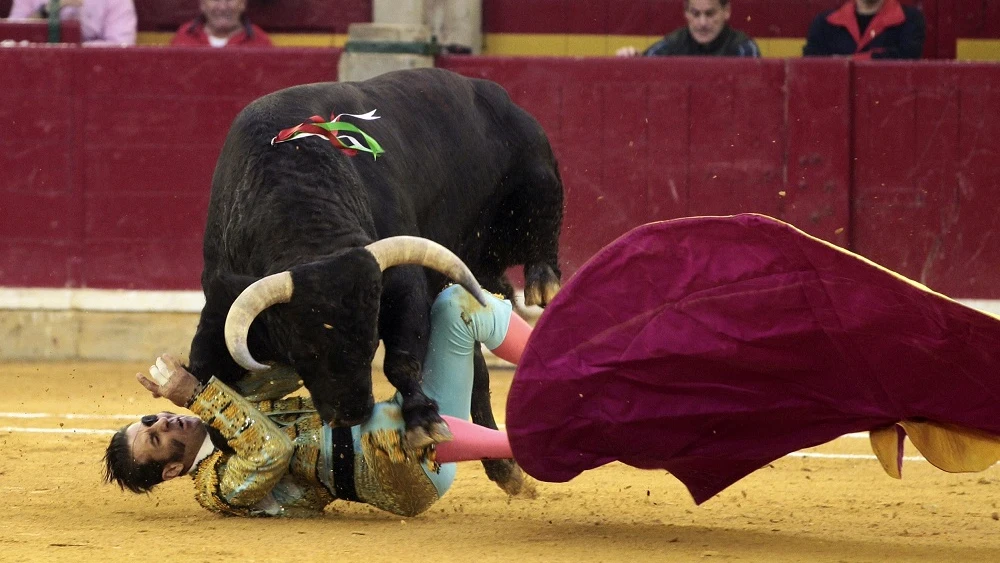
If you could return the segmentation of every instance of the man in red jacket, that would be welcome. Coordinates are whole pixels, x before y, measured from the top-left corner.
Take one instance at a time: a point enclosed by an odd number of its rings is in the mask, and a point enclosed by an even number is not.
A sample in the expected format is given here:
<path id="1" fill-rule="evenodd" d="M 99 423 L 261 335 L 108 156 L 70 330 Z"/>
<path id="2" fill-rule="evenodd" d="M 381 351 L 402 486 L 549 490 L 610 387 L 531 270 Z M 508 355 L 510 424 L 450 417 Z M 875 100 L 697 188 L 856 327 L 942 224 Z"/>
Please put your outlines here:
<path id="1" fill-rule="evenodd" d="M 922 12 L 915 7 L 902 5 L 898 0 L 849 0 L 839 8 L 820 13 L 811 24 L 803 52 L 803 56 L 819 56 L 842 55 L 863 59 L 879 58 L 910 59 L 920 59 L 923 50 L 926 24 Z"/>
<path id="2" fill-rule="evenodd" d="M 259 27 L 251 23 L 245 14 L 246 0 L 200 0 L 201 15 L 193 20 L 182 25 L 171 41 L 171 45 L 186 46 L 238 47 L 249 46 L 271 46 L 272 44 L 266 33 Z"/>

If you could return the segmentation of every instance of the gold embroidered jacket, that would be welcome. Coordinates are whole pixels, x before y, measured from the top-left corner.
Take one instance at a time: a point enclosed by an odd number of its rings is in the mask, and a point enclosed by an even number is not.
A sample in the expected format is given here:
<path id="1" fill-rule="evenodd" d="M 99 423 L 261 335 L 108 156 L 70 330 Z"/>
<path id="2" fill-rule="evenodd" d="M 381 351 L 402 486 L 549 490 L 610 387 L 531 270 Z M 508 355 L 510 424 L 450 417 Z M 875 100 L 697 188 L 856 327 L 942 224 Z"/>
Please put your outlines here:
<path id="1" fill-rule="evenodd" d="M 320 514 L 325 506 L 337 498 L 334 487 L 331 428 L 323 424 L 310 399 L 301 397 L 251 402 L 213 377 L 188 408 L 207 424 L 220 432 L 234 453 L 228 453 L 217 449 L 192 470 L 198 502 L 207 509 L 229 515 L 246 516 L 310 516 Z M 393 462 L 377 452 L 369 452 L 368 440 L 360 440 L 361 429 L 354 428 L 353 487 L 358 500 L 399 515 L 412 516 L 426 510 L 440 496 L 427 474 L 430 465 L 413 461 Z M 393 431 L 402 432 L 402 420 L 395 403 L 379 403 L 370 425 Z"/>
<path id="2" fill-rule="evenodd" d="M 296 515 L 319 513 L 334 498 L 328 472 L 320 461 L 324 427 L 309 398 L 300 397 L 251 403 L 214 377 L 197 396 L 189 408 L 207 424 L 220 432 L 235 453 L 227 453 L 218 449 L 203 460 L 193 471 L 197 501 L 207 509 L 231 515 Z"/>

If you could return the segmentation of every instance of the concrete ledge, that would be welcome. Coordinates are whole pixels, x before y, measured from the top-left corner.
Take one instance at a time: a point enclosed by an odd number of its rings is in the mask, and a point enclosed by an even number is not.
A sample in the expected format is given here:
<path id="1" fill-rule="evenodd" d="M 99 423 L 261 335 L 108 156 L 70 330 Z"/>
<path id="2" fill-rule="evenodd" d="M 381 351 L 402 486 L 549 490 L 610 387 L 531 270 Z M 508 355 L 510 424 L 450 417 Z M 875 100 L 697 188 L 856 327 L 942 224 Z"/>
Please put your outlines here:
<path id="1" fill-rule="evenodd" d="M 429 43 L 432 39 L 431 31 L 428 26 L 421 24 L 395 23 L 355 23 L 349 25 L 347 44 L 353 41 L 374 42 L 410 42 Z"/>
<path id="2" fill-rule="evenodd" d="M 19 361 L 151 361 L 164 352 L 169 352 L 187 360 L 191 342 L 197 328 L 199 315 L 194 313 L 166 313 L 67 311 L 22 311 L 0 310 L 0 362 Z M 484 350 L 487 363 L 491 368 L 513 368 L 511 364 Z M 373 368 L 381 370 L 385 351 L 381 344 L 373 362 Z"/>
<path id="3" fill-rule="evenodd" d="M 349 25 L 347 42 L 338 62 L 338 80 L 342 82 L 349 81 L 362 81 L 391 71 L 420 68 L 429 68 L 434 66 L 434 58 L 428 54 L 415 54 L 411 52 L 390 52 L 353 52 L 352 43 L 361 43 L 367 45 L 383 43 L 389 48 L 393 45 L 414 44 L 421 44 L 429 46 L 432 40 L 430 30 L 427 26 L 419 24 L 387 23 L 357 23 Z"/>
<path id="4" fill-rule="evenodd" d="M 186 358 L 198 321 L 198 314 L 194 313 L 62 311 L 41 310 L 27 311 L 0 310 L 0 339 L 3 343 L 0 353 L 0 361 L 79 360 L 147 361 L 164 352 L 179 354 Z"/>
<path id="5" fill-rule="evenodd" d="M 187 360 L 204 301 L 201 291 L 137 291 L 84 289 L 0 288 L 0 362 L 13 361 L 152 361 L 158 355 L 168 351 Z M 510 364 L 484 350 L 488 364 L 492 367 L 512 368 Z M 542 310 L 537 308 L 518 309 L 521 315 L 533 322 Z M 383 353 L 381 346 L 374 359 L 374 367 L 381 370 Z M 514 301 L 522 300 L 519 294 Z"/>
<path id="6" fill-rule="evenodd" d="M 430 68 L 434 66 L 434 59 L 430 56 L 410 54 L 372 53 L 359 53 L 343 52 L 339 60 L 338 67 L 338 80 L 344 82 L 363 81 L 396 70 L 405 70 L 419 68 Z"/>
<path id="7" fill-rule="evenodd" d="M 28 288 L 0 288 L 0 361 L 63 361 L 67 360 L 150 361 L 163 352 L 170 352 L 187 358 L 204 300 L 201 292 L 48 289 Z M 1000 300 L 963 299 L 959 302 L 1000 318 Z M 542 312 L 538 307 L 525 308 L 518 306 L 518 314 L 534 323 Z M 508 363 L 487 352 L 486 357 L 491 367 L 512 367 Z M 382 353 L 380 349 L 374 361 L 381 369 Z M 515 297 L 516 304 L 524 303 L 520 294 Z"/>

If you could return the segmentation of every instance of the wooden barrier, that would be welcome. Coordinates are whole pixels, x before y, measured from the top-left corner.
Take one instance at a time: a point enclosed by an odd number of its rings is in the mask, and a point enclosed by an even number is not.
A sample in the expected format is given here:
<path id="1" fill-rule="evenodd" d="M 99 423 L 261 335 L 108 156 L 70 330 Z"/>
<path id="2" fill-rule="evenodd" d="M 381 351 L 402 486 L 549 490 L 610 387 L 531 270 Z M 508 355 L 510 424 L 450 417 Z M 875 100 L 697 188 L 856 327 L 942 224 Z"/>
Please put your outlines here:
<path id="1" fill-rule="evenodd" d="M 886 65 L 868 64 L 855 66 L 852 87 L 854 104 L 852 212 L 853 249 L 949 295 L 1000 297 L 1000 226 L 995 217 L 1000 198 L 1000 130 L 1000 66 L 993 64 L 919 64 L 891 63 Z"/>
<path id="2" fill-rule="evenodd" d="M 1000 101 L 1000 66 L 945 63 L 852 63 L 843 60 L 527 59 L 440 56 L 438 66 L 499 82 L 549 131 L 568 193 L 562 245 L 565 276 L 570 276 L 593 252 L 631 227 L 649 221 L 689 215 L 759 212 L 782 218 L 825 240 L 853 249 L 951 296 L 983 299 L 1000 297 L 1000 248 L 991 212 L 1000 198 L 997 188 L 1000 120 L 992 110 Z M 258 95 L 294 84 L 335 78 L 338 52 L 318 49 L 238 51 L 185 49 L 11 48 L 0 51 L 10 86 L 0 93 L 0 122 L 10 124 L 0 143 L 0 286 L 165 289 L 198 289 L 201 266 L 200 246 L 212 170 L 228 125 L 241 107 Z"/>
<path id="3" fill-rule="evenodd" d="M 0 50 L 0 65 L 11 80 L 0 94 L 0 120 L 7 125 L 0 146 L 0 210 L 0 286 L 192 289 L 200 287 L 201 243 L 212 171 L 231 121 L 246 104 L 263 94 L 299 83 L 336 80 L 339 51 L 311 49 L 206 50 L 195 48 L 12 48 Z"/>
<path id="4" fill-rule="evenodd" d="M 850 129 L 849 64 L 846 60 L 712 60 L 606 59 L 565 60 L 471 59 L 450 56 L 438 65 L 464 74 L 491 79 L 504 85 L 516 101 L 539 119 L 555 146 L 568 196 L 561 254 L 567 271 L 572 272 L 602 246 L 637 224 L 680 216 L 725 214 L 754 211 L 782 218 L 822 238 L 847 247 L 850 235 L 848 158 Z"/>
<path id="5" fill-rule="evenodd" d="M 10 41 L 37 43 L 48 43 L 51 37 L 48 20 L 35 20 L 0 20 L 0 41 Z M 70 20 L 60 22 L 57 43 L 79 44 L 81 42 L 82 34 L 79 22 Z"/>

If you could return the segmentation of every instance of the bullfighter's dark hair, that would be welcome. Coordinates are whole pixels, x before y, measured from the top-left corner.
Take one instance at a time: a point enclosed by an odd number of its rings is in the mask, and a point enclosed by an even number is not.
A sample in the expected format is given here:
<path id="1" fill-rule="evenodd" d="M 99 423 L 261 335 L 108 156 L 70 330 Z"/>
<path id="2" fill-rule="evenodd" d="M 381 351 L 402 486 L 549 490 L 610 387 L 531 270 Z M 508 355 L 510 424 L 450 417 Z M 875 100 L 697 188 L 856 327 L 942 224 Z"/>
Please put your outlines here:
<path id="1" fill-rule="evenodd" d="M 163 469 L 168 462 L 178 457 L 178 445 L 180 445 L 180 454 L 183 455 L 183 444 L 176 440 L 172 444 L 172 457 L 166 460 L 137 463 L 134 459 L 126 433 L 128 424 L 117 431 L 112 437 L 103 459 L 105 464 L 103 480 L 106 484 L 115 483 L 123 490 L 127 489 L 134 493 L 148 493 L 157 485 L 163 481 L 162 475 Z"/>

